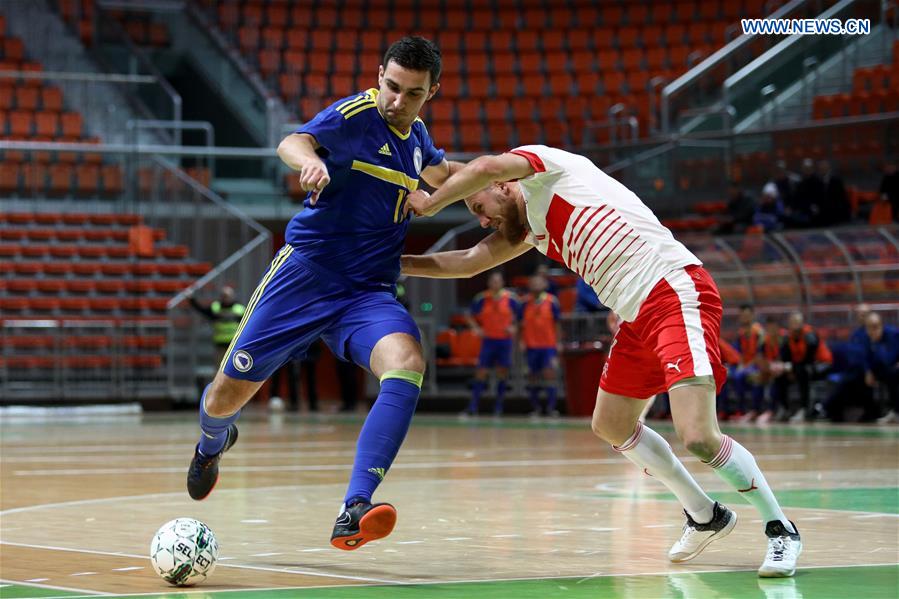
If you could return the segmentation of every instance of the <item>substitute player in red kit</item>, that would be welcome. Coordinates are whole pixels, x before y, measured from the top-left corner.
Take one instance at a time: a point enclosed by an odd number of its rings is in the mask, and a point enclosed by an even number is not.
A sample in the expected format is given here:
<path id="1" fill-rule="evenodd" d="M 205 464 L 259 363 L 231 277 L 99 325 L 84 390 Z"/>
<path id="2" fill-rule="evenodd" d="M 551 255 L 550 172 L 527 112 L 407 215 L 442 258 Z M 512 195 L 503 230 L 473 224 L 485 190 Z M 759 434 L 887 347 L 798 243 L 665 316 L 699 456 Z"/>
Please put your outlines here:
<path id="1" fill-rule="evenodd" d="M 521 343 L 524 349 L 528 370 L 528 392 L 534 418 L 542 414 L 539 399 L 541 388 L 546 390 L 546 416 L 555 417 L 559 415 L 557 408 L 557 390 L 556 386 L 559 336 L 559 325 L 561 311 L 558 299 L 547 291 L 548 283 L 546 277 L 539 273 L 532 276 L 529 281 L 530 293 L 522 309 L 522 326 Z"/>
<path id="2" fill-rule="evenodd" d="M 792 577 L 802 545 L 797 528 L 785 516 L 750 451 L 720 431 L 716 418 L 715 395 L 727 377 L 718 351 L 722 304 L 716 285 L 697 257 L 676 240 L 639 198 L 584 157 L 542 145 L 522 146 L 502 155 L 479 157 L 448 179 L 432 196 L 420 192 L 409 195 L 408 209 L 426 217 L 463 198 L 482 226 L 498 230 L 470 249 L 419 256 L 402 256 L 402 270 L 406 275 L 444 278 L 472 276 L 515 258 L 533 247 L 576 272 L 595 290 L 601 302 L 620 315 L 623 323 L 615 336 L 601 377 L 592 427 L 596 434 L 638 467 L 667 486 L 683 504 L 686 517 L 683 533 L 668 552 L 672 562 L 683 562 L 694 558 L 711 542 L 730 534 L 736 523 L 736 513 L 711 499 L 690 475 L 661 436 L 638 421 L 646 398 L 667 390 L 676 433 L 686 448 L 761 512 L 769 547 L 758 575 L 765 577 Z"/>

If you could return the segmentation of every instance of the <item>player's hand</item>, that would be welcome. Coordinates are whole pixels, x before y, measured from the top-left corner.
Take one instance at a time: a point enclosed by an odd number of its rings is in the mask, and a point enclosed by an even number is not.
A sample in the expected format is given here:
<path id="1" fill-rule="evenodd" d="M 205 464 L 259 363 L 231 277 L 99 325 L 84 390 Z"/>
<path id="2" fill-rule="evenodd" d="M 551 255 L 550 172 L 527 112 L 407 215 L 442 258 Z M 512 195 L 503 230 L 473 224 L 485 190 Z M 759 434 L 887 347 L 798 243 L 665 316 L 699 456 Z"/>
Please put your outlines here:
<path id="1" fill-rule="evenodd" d="M 299 172 L 300 186 L 303 191 L 312 193 L 309 199 L 311 205 L 315 205 L 321 192 L 330 182 L 330 177 L 327 168 L 323 162 L 318 161 L 316 162 L 308 162 L 303 165 Z"/>
<path id="2" fill-rule="evenodd" d="M 430 216 L 434 213 L 428 211 L 430 194 L 426 191 L 422 190 L 416 190 L 409 194 L 404 205 L 404 218 L 411 212 L 417 216 Z"/>

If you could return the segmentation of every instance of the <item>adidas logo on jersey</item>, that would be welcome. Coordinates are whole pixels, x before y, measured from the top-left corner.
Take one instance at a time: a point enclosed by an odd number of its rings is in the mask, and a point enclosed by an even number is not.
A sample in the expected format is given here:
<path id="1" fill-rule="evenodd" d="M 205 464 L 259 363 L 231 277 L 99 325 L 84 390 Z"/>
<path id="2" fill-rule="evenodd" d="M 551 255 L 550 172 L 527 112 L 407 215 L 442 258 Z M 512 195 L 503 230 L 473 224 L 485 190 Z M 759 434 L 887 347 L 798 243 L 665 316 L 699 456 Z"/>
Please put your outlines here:
<path id="1" fill-rule="evenodd" d="M 379 154 L 385 155 L 388 156 L 392 156 L 390 149 L 387 143 L 385 143 L 379 150 Z"/>

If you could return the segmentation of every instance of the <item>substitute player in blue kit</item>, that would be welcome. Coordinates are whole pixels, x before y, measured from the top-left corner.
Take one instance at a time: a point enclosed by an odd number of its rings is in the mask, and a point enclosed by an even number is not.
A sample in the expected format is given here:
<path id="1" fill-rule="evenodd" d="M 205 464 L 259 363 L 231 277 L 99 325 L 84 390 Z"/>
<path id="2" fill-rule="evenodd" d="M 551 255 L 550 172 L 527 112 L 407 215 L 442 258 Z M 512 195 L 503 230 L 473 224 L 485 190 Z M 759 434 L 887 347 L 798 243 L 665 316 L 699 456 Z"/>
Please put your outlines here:
<path id="1" fill-rule="evenodd" d="M 353 361 L 379 378 L 381 390 L 360 432 L 350 482 L 330 541 L 335 547 L 349 551 L 392 532 L 397 512 L 389 503 L 372 504 L 372 494 L 386 475 L 407 433 L 418 399 L 425 366 L 417 324 L 395 298 L 395 284 L 400 272 L 400 257 L 409 223 L 403 209 L 407 194 L 418 189 L 420 178 L 433 186 L 440 186 L 461 165 L 445 161 L 444 152 L 435 147 L 417 113 L 436 94 L 441 68 L 440 51 L 430 40 L 407 36 L 390 46 L 379 69 L 379 87 L 336 102 L 281 142 L 277 152 L 284 162 L 299 173 L 301 185 L 308 193 L 303 210 L 293 218 L 286 229 L 286 245 L 280 250 L 249 301 L 245 315 L 212 384 L 205 391 L 200 404 L 201 437 L 188 472 L 187 485 L 192 499 L 204 499 L 216 485 L 220 456 L 236 442 L 238 412 L 271 374 L 289 360 L 299 358 L 320 337 L 340 359 Z"/>

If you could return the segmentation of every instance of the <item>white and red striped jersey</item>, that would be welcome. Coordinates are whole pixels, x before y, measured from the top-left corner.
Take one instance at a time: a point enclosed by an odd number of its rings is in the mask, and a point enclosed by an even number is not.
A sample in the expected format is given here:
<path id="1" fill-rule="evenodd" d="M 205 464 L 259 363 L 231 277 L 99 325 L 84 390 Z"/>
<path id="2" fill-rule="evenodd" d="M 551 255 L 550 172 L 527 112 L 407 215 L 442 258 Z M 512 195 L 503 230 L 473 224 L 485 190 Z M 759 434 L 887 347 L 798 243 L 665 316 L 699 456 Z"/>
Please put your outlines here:
<path id="1" fill-rule="evenodd" d="M 601 302 L 629 322 L 635 319 L 643 302 L 654 286 L 668 273 L 688 265 L 701 265 L 701 261 L 679 242 L 636 195 L 619 182 L 603 172 L 585 157 L 542 145 L 527 145 L 511 151 L 527 158 L 536 172 L 518 182 L 525 199 L 530 230 L 527 241 L 549 257 L 564 264 L 583 278 L 596 292 Z"/>

